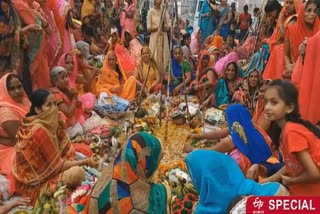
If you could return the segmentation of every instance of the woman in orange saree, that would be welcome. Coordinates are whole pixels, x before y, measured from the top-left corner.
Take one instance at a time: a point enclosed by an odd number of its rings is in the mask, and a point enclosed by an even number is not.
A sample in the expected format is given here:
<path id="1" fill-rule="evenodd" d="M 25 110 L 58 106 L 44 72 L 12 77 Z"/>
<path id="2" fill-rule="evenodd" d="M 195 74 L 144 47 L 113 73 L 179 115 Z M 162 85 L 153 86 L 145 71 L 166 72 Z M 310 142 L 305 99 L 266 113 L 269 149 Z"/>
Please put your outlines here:
<path id="1" fill-rule="evenodd" d="M 284 53 L 284 33 L 288 25 L 292 24 L 296 21 L 297 17 L 297 13 L 299 8 L 299 4 L 300 0 L 286 0 L 283 7 L 282 11 L 281 11 L 278 19 L 277 26 L 274 31 L 268 42 L 271 53 L 267 64 L 265 69 L 263 73 L 263 79 L 277 79 L 281 78 L 284 70 L 284 63 L 283 59 Z"/>
<path id="2" fill-rule="evenodd" d="M 317 33 L 320 29 L 320 24 L 319 19 L 317 16 L 317 2 L 314 0 L 308 0 L 306 4 L 301 4 L 299 9 L 297 22 L 287 27 L 285 38 L 285 53 L 284 57 L 285 63 L 285 68 L 284 77 L 290 79 L 294 66 L 299 56 L 299 46 L 303 41 L 307 37 L 311 37 Z"/>
<path id="3" fill-rule="evenodd" d="M 52 185 L 56 185 L 58 181 L 62 180 L 63 173 L 70 169 L 75 174 L 84 173 L 82 168 L 78 167 L 72 169 L 72 167 L 87 165 L 95 166 L 93 159 L 75 160 L 75 151 L 66 133 L 65 127 L 61 118 L 57 107 L 55 104 L 55 96 L 46 90 L 41 89 L 34 92 L 31 97 L 32 102 L 32 106 L 29 113 L 23 119 L 17 135 L 16 146 L 16 157 L 12 171 L 15 179 L 18 194 L 24 196 L 29 196 L 33 205 L 35 204 L 36 200 L 43 190 Z"/>
<path id="4" fill-rule="evenodd" d="M 128 100 L 131 101 L 134 99 L 136 90 L 136 80 L 134 76 L 127 78 L 127 77 L 120 64 L 114 51 L 110 51 L 106 56 L 102 66 L 101 71 L 96 84 L 96 92 L 98 97 L 101 92 L 106 92 L 109 96 L 113 95 L 113 94 Z"/>
<path id="5" fill-rule="evenodd" d="M 20 120 L 26 115 L 29 110 L 31 105 L 27 96 L 22 87 L 22 84 L 17 76 L 13 74 L 5 74 L 0 80 L 0 116 L 0 160 L 1 158 L 0 166 L 0 173 L 9 176 L 8 178 L 10 179 L 11 173 L 12 168 L 16 154 L 14 146 L 15 137 L 20 125 Z M 11 186 L 10 191 L 10 196 L 13 191 L 15 187 Z"/>
<path id="6" fill-rule="evenodd" d="M 208 52 L 209 51 L 204 50 L 201 54 L 199 60 L 197 69 L 196 74 L 196 79 L 190 84 L 191 86 L 186 90 L 190 93 L 195 93 L 197 96 L 200 102 L 201 103 L 209 97 L 213 92 L 216 85 L 218 81 L 218 75 L 212 67 L 213 67 L 211 62 L 210 64 L 210 56 Z"/>
<path id="7" fill-rule="evenodd" d="M 316 35 L 308 39 L 307 43 L 305 56 L 301 79 L 300 83 L 299 94 L 304 96 L 299 96 L 299 105 L 301 116 L 305 119 L 309 121 L 314 124 L 319 124 L 320 120 L 319 103 L 320 105 L 319 86 L 320 76 L 319 72 L 320 62 L 320 45 L 319 41 L 320 37 L 320 31 Z"/>
<path id="8" fill-rule="evenodd" d="M 51 86 L 50 82 L 48 61 L 46 49 L 47 43 L 47 37 L 46 33 L 50 31 L 49 24 L 43 16 L 39 13 L 35 12 L 35 8 L 31 0 L 13 0 L 12 2 L 19 15 L 20 19 L 24 26 L 35 24 L 39 25 L 40 29 L 37 31 L 29 32 L 27 37 L 28 39 L 27 44 L 28 42 L 27 54 L 29 67 L 29 71 L 31 76 L 33 90 L 40 88 L 47 88 Z"/>

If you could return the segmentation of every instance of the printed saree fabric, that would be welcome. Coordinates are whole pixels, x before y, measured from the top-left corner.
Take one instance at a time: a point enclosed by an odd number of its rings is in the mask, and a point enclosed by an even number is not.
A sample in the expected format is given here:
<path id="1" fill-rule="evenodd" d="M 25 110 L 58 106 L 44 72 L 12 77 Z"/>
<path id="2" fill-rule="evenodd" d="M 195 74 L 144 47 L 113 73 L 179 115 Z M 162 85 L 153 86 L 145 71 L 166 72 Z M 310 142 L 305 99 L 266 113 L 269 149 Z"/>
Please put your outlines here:
<path id="1" fill-rule="evenodd" d="M 2 72 L 17 70 L 19 69 L 20 63 L 20 32 L 21 25 L 19 17 L 16 11 L 9 0 L 0 0 L 0 78 Z"/>
<path id="2" fill-rule="evenodd" d="M 49 74 L 49 68 L 47 55 L 46 51 L 47 43 L 47 36 L 45 30 L 41 29 L 43 30 L 33 32 L 29 32 L 27 36 L 29 45 L 27 51 L 27 55 L 29 62 L 29 69 L 31 77 L 32 83 L 32 89 L 35 90 L 41 88 L 48 88 L 51 84 Z M 34 13 L 35 8 L 33 5 L 32 1 L 28 0 L 11 0 L 19 16 L 23 26 L 27 26 L 32 24 L 41 25 L 41 21 Z"/>
<path id="3" fill-rule="evenodd" d="M 89 206 L 90 213 L 94 214 L 98 213 L 103 214 L 108 213 L 145 213 L 164 214 L 170 212 L 167 205 L 168 203 L 170 194 L 169 193 L 164 185 L 150 182 L 149 181 L 153 174 L 158 168 L 162 153 L 162 148 L 159 140 L 148 133 L 140 132 L 131 136 L 128 141 L 115 160 L 114 163 L 109 165 L 102 173 L 96 185 L 93 190 Z"/>
<path id="4" fill-rule="evenodd" d="M 16 158 L 13 167 L 13 174 L 16 180 L 16 187 L 19 194 L 31 197 L 32 203 L 33 205 L 40 193 L 48 184 L 58 182 L 60 179 L 61 168 L 65 160 L 75 159 L 75 154 L 73 146 L 71 144 L 65 129 L 59 126 L 59 123 L 57 119 L 59 113 L 57 108 L 52 108 L 51 110 L 35 116 L 25 117 L 21 122 L 20 128 L 17 134 L 16 149 Z"/>

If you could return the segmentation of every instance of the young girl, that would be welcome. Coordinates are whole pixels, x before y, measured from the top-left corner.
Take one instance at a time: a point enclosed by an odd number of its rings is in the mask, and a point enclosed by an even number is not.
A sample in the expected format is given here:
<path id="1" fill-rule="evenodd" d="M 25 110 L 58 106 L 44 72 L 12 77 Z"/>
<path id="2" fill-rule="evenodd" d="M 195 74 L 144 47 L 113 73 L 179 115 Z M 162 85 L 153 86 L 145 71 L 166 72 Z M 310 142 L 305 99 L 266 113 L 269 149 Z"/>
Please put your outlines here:
<path id="1" fill-rule="evenodd" d="M 281 130 L 277 136 L 273 136 L 273 142 L 280 142 L 280 149 L 282 150 L 285 163 L 285 172 L 288 174 L 281 174 L 282 183 L 289 187 L 290 193 L 292 195 L 307 196 L 314 196 L 319 195 L 320 189 L 320 130 L 318 129 L 309 122 L 302 119 L 299 113 L 298 104 L 298 95 L 296 87 L 288 81 L 284 80 L 273 80 L 264 95 L 265 102 L 265 106 L 264 110 L 266 119 L 275 122 Z"/>

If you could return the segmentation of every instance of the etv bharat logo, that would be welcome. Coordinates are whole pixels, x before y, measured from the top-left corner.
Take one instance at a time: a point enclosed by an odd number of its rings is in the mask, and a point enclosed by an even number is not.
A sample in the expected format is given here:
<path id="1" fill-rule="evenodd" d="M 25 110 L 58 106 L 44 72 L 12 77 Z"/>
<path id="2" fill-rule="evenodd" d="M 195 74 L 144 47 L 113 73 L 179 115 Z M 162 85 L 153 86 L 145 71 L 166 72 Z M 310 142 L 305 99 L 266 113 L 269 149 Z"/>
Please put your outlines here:
<path id="1" fill-rule="evenodd" d="M 263 207 L 264 203 L 263 201 L 258 198 L 260 197 L 256 197 L 253 203 L 253 206 L 259 210 Z"/>

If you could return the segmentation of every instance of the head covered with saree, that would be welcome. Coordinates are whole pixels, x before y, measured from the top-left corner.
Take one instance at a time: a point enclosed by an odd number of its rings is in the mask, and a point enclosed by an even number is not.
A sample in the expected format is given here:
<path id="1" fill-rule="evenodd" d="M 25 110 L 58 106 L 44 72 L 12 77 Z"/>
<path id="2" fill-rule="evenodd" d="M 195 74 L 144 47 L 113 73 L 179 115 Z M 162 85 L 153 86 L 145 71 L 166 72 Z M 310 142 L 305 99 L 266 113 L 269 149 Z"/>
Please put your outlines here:
<path id="1" fill-rule="evenodd" d="M 75 159 L 75 153 L 65 129 L 61 127 L 58 108 L 54 103 L 56 98 L 48 90 L 40 89 L 31 94 L 31 99 L 32 105 L 29 112 L 25 118 L 21 121 L 21 125 L 17 134 L 16 149 L 17 153 L 13 169 L 13 175 L 18 182 L 16 184 L 20 194 L 22 193 L 31 197 L 33 203 L 35 202 L 40 193 L 46 186 L 46 182 L 57 179 L 65 159 Z"/>
<path id="2" fill-rule="evenodd" d="M 285 28 L 292 19 L 294 17 L 296 17 L 299 10 L 300 0 L 293 0 L 294 8 L 294 10 L 291 15 L 287 13 L 291 11 L 287 11 L 288 7 L 288 0 L 285 0 L 282 9 L 280 17 L 282 17 L 282 23 L 279 17 L 278 19 L 277 26 L 274 31 L 268 42 L 271 49 L 275 45 L 278 43 L 281 38 L 282 40 L 284 35 L 281 35 L 281 33 L 279 30 L 281 24 L 285 30 Z"/>
<path id="3" fill-rule="evenodd" d="M 265 132 L 261 129 L 252 123 L 251 116 L 248 110 L 243 105 L 237 104 L 233 104 L 226 109 L 226 116 L 231 137 L 233 142 L 235 146 L 239 151 L 247 156 L 252 163 L 259 163 L 267 160 L 271 155 L 271 151 L 269 145 L 271 145 L 271 140 Z"/>
<path id="4" fill-rule="evenodd" d="M 145 76 L 144 77 L 143 67 L 143 63 L 145 64 L 149 64 L 150 61 L 150 69 L 154 69 L 152 70 L 157 71 L 158 69 L 157 65 L 154 59 L 153 57 L 152 59 L 152 54 L 150 48 L 147 46 L 143 46 L 141 50 L 141 57 L 143 52 L 148 52 L 150 58 L 148 62 L 144 62 L 142 58 L 142 56 L 137 65 L 138 73 L 139 71 L 138 75 L 138 79 L 140 80 L 144 80 Z"/>
<path id="5" fill-rule="evenodd" d="M 253 112 L 255 108 L 259 98 L 259 91 L 261 84 L 262 86 L 262 81 L 260 73 L 260 71 L 256 69 L 252 69 L 246 74 L 248 75 L 244 81 L 240 89 L 241 90 L 236 91 L 233 96 L 232 100 L 243 105 L 248 108 L 251 112 Z"/>
<path id="6" fill-rule="evenodd" d="M 1 77 L 0 82 L 0 92 L 1 90 L 0 97 L 0 107 L 7 107 L 11 109 L 17 113 L 21 116 L 21 118 L 25 116 L 29 110 L 31 104 L 26 94 L 22 88 L 23 94 L 22 103 L 19 103 L 14 100 L 10 95 L 8 91 L 8 80 L 13 78 L 17 78 L 18 80 L 18 76 L 15 75 L 10 73 L 8 73 Z M 21 85 L 22 87 L 22 82 Z"/>
<path id="7" fill-rule="evenodd" d="M 229 204 L 236 196 L 247 195 L 267 196 L 282 195 L 288 195 L 288 193 L 282 185 L 278 183 L 259 184 L 253 180 L 244 178 L 245 177 L 236 163 L 232 158 L 225 154 L 210 150 L 197 150 L 190 153 L 186 158 L 186 164 L 194 186 L 200 195 L 198 204 L 195 213 L 205 213 L 209 214 L 220 213 L 226 213 Z"/>
<path id="8" fill-rule="evenodd" d="M 312 29 L 308 28 L 308 25 L 305 20 L 306 12 L 306 11 L 311 4 L 317 5 L 315 0 L 309 0 L 304 4 L 305 3 L 300 3 L 298 14 L 297 22 L 287 27 L 286 37 L 288 38 L 290 42 L 291 52 L 294 62 L 298 59 L 299 55 L 299 46 L 306 37 L 311 37 L 315 35 L 320 29 L 320 20 L 318 16 L 316 14 Z"/>
<path id="9" fill-rule="evenodd" d="M 102 173 L 92 192 L 89 208 L 94 213 L 110 213 L 132 213 L 136 212 L 147 213 L 168 213 L 168 199 L 170 195 L 167 191 L 165 185 L 153 183 L 149 181 L 152 176 L 159 166 L 162 154 L 162 147 L 160 141 L 149 133 L 140 132 L 131 136 L 118 155 L 114 162 L 109 165 Z"/>
<path id="10" fill-rule="evenodd" d="M 68 79 L 69 86 L 74 87 L 75 87 L 78 73 L 79 66 L 78 65 L 78 59 L 77 54 L 78 54 L 81 52 L 76 49 L 69 52 L 63 54 L 60 58 L 58 62 L 58 65 L 65 68 L 67 70 L 69 81 Z M 68 68 L 72 62 L 69 61 L 70 58 L 74 59 L 73 60 L 73 70 L 69 71 Z"/>

